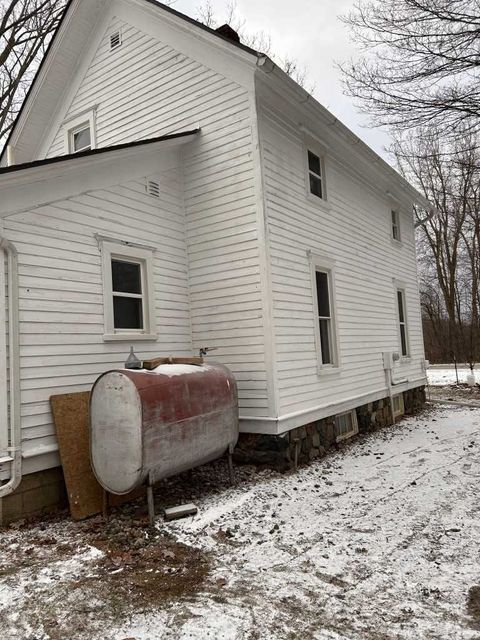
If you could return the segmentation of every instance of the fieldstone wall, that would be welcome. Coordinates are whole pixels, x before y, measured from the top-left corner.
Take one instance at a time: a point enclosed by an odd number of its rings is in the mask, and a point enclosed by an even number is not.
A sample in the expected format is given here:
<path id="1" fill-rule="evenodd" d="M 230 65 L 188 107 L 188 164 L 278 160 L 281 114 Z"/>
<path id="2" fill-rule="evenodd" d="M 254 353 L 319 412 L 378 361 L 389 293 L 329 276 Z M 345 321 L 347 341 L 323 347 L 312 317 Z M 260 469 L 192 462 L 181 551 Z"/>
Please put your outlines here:
<path id="1" fill-rule="evenodd" d="M 306 463 L 326 455 L 329 449 L 338 448 L 335 432 L 335 420 L 333 416 L 299 427 L 279 436 L 252 434 L 241 434 L 234 455 L 235 461 L 239 463 L 263 465 L 280 470 L 295 468 L 299 463 Z M 356 408 L 358 426 L 360 434 L 393 424 L 389 398 L 384 398 Z M 420 387 L 404 392 L 404 405 L 406 414 L 414 413 L 423 408 L 425 401 L 425 387 Z"/>
<path id="2" fill-rule="evenodd" d="M 405 414 L 414 414 L 423 409 L 425 405 L 426 400 L 425 387 L 421 386 L 407 391 L 403 393 L 404 400 Z"/>

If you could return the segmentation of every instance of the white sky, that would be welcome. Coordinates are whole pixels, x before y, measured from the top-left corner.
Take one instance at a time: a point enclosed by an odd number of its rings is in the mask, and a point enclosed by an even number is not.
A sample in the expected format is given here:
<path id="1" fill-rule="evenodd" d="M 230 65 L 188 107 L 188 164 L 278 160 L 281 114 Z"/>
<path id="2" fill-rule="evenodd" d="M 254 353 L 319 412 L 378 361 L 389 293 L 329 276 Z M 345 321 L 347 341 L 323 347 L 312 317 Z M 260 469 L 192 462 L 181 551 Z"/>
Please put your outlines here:
<path id="1" fill-rule="evenodd" d="M 279 57 L 295 58 L 301 66 L 307 67 L 309 84 L 315 85 L 314 95 L 317 99 L 385 159 L 390 160 L 384 150 L 389 143 L 389 138 L 386 132 L 379 129 L 368 127 L 368 118 L 357 109 L 352 98 L 343 96 L 339 70 L 335 66 L 335 62 L 342 62 L 359 54 L 350 40 L 347 27 L 339 20 L 338 16 L 347 12 L 354 5 L 354 0 L 298 0 L 294 2 L 283 0 L 236 0 L 238 14 L 246 19 L 246 28 L 249 32 L 264 31 L 270 35 L 272 43 L 272 50 Z M 203 0 L 175 0 L 174 8 L 195 18 L 199 16 L 196 8 L 204 4 Z M 225 20 L 225 8 L 228 0 L 210 0 L 221 25 Z"/>

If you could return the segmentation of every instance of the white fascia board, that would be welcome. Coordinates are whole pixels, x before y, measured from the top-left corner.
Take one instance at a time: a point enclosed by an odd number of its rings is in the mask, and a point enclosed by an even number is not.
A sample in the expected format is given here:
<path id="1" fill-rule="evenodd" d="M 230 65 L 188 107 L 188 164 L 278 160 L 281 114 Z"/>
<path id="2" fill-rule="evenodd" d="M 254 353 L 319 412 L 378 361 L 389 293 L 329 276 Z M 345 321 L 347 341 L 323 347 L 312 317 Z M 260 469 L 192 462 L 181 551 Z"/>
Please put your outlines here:
<path id="1" fill-rule="evenodd" d="M 353 156 L 357 155 L 361 159 L 363 166 L 362 177 L 367 180 L 377 189 L 378 184 L 373 174 L 381 176 L 385 182 L 385 195 L 392 193 L 400 199 L 415 203 L 429 210 L 433 207 L 424 196 L 419 192 L 388 163 L 355 134 L 311 95 L 283 71 L 267 56 L 261 56 L 258 61 L 258 68 L 261 73 L 256 75 L 270 91 L 275 92 L 275 103 L 278 109 L 278 99 L 287 101 L 293 106 L 297 113 L 302 110 L 309 115 L 312 122 L 319 122 L 323 127 L 327 127 L 329 131 L 346 151 L 342 159 L 352 165 Z M 302 123 L 298 123 L 299 128 L 311 137 L 322 136 L 322 131 L 316 132 L 313 126 L 306 126 Z M 330 153 L 334 156 L 336 150 L 328 148 Z"/>
<path id="2" fill-rule="evenodd" d="M 329 417 L 350 411 L 371 402 L 389 397 L 390 390 L 386 387 L 364 395 L 348 398 L 335 403 L 323 405 L 284 415 L 277 418 L 240 416 L 240 432 L 275 435 L 282 435 L 295 428 Z M 427 385 L 427 377 L 422 377 L 408 380 L 393 387 L 394 393 L 399 393 L 422 386 Z"/>
<path id="3" fill-rule="evenodd" d="M 76 195 L 133 179 L 159 173 L 180 166 L 182 160 L 178 149 L 196 137 L 197 133 L 188 136 L 89 155 L 52 162 L 3 174 L 0 174 L 0 188 L 2 195 L 0 203 L 0 217 L 5 217 L 22 211 L 29 210 Z"/>
<path id="4" fill-rule="evenodd" d="M 160 6 L 156 6 L 145 0 L 115 0 L 114 10 L 117 17 L 147 34 L 209 68 L 249 90 L 254 91 L 254 75 L 258 56 L 219 37 L 186 20 L 167 11 Z"/>
<path id="5" fill-rule="evenodd" d="M 32 112 L 36 112 L 42 92 L 50 99 L 52 94 L 48 89 L 48 78 L 55 73 L 53 66 L 58 63 L 65 65 L 65 58 L 61 52 L 62 48 L 66 43 L 71 46 L 70 30 L 76 28 L 77 23 L 87 20 L 91 22 L 91 29 L 93 29 L 100 13 L 112 0 L 72 0 L 68 7 L 57 32 L 35 77 L 26 99 L 8 142 L 17 151 L 17 146 L 22 147 L 21 140 L 25 125 L 29 122 Z M 0 166 L 6 166 L 6 146 L 0 158 Z M 74 57 L 76 65 L 82 54 L 80 50 Z M 44 112 L 51 113 L 51 107 L 48 107 Z M 52 93 L 56 95 L 56 91 Z"/>

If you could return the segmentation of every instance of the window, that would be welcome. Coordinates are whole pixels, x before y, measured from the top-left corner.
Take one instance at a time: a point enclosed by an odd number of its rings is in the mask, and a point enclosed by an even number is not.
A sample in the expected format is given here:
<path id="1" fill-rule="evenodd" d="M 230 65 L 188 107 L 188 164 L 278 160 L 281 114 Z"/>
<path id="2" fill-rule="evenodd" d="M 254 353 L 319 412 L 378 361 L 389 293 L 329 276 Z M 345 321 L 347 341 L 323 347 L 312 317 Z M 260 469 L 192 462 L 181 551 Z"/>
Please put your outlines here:
<path id="1" fill-rule="evenodd" d="M 312 151 L 308 150 L 308 162 L 309 184 L 310 193 L 319 198 L 324 200 L 324 192 L 322 164 L 322 159 Z"/>
<path id="2" fill-rule="evenodd" d="M 142 247 L 136 247 L 126 243 L 115 242 L 99 238 L 103 261 L 104 299 L 105 331 L 104 340 L 155 339 L 155 321 L 153 287 L 153 249 Z"/>
<path id="3" fill-rule="evenodd" d="M 395 210 L 391 210 L 391 216 L 392 234 L 392 238 L 395 240 L 400 241 L 401 239 L 400 228 L 400 223 L 399 212 Z"/>
<path id="4" fill-rule="evenodd" d="M 349 412 L 341 414 L 335 416 L 334 420 L 335 422 L 335 433 L 337 442 L 349 438 L 358 433 L 358 425 L 357 418 L 355 410 Z"/>
<path id="5" fill-rule="evenodd" d="M 393 396 L 393 413 L 395 418 L 399 417 L 404 415 L 404 403 L 403 394 L 398 394 Z"/>
<path id="6" fill-rule="evenodd" d="M 131 260 L 121 259 L 113 257 L 111 261 L 112 279 L 113 308 L 114 314 L 114 330 L 120 330 L 131 329 L 140 330 L 144 330 L 144 314 L 143 310 L 144 302 L 144 282 L 145 278 L 142 272 L 142 262 L 138 262 Z"/>
<path id="7" fill-rule="evenodd" d="M 96 147 L 95 114 L 95 108 L 94 108 L 79 114 L 64 123 L 66 153 L 72 154 L 91 150 Z"/>
<path id="8" fill-rule="evenodd" d="M 403 289 L 397 289 L 396 293 L 397 297 L 398 313 L 401 353 L 404 358 L 409 355 L 408 343 L 408 339 L 407 322 L 406 316 L 405 293 Z"/>
<path id="9" fill-rule="evenodd" d="M 318 343 L 320 364 L 323 366 L 328 365 L 332 366 L 336 364 L 333 315 L 332 306 L 332 282 L 331 271 L 323 269 L 319 267 L 315 267 L 315 292 L 318 327 Z"/>
<path id="10" fill-rule="evenodd" d="M 69 131 L 69 153 L 75 153 L 83 151 L 87 151 L 91 149 L 91 135 L 90 124 L 87 122 Z"/>

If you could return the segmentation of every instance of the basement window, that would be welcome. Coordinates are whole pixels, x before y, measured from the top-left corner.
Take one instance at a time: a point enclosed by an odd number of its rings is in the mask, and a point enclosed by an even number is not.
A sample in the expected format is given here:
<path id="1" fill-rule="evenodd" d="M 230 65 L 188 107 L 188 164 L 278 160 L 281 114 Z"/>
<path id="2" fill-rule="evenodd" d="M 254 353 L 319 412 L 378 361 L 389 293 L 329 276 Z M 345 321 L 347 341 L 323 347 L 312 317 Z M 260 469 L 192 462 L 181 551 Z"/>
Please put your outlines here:
<path id="1" fill-rule="evenodd" d="M 343 413 L 335 416 L 334 420 L 335 424 L 335 429 L 336 441 L 338 442 L 342 440 L 350 438 L 358 433 L 358 424 L 357 420 L 356 411 L 354 410 L 349 412 Z"/>
<path id="2" fill-rule="evenodd" d="M 104 303 L 105 325 L 104 340 L 155 339 L 156 328 L 155 324 L 153 285 L 153 250 L 145 248 L 139 248 L 126 244 L 102 241 L 101 248 L 103 257 Z"/>
<path id="3" fill-rule="evenodd" d="M 404 401 L 403 394 L 398 394 L 393 396 L 393 409 L 394 417 L 397 418 L 403 416 L 405 412 L 404 407 Z"/>

